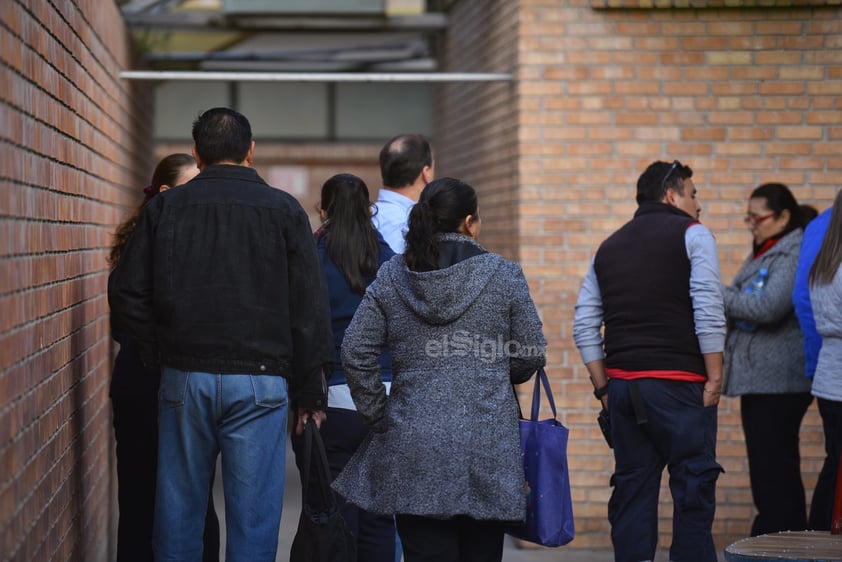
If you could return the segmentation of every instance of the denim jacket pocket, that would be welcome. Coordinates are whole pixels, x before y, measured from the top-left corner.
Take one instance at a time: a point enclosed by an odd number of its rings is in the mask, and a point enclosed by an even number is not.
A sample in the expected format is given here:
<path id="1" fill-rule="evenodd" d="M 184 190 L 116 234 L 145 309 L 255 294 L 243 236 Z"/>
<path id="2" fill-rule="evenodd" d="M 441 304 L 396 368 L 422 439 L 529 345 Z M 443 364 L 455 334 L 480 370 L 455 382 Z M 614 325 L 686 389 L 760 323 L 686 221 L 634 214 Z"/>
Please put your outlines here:
<path id="1" fill-rule="evenodd" d="M 250 375 L 255 397 L 255 404 L 260 407 L 273 408 L 278 408 L 286 405 L 288 400 L 288 394 L 287 381 L 284 377 L 271 375 Z"/>
<path id="2" fill-rule="evenodd" d="M 187 391 L 187 386 L 190 373 L 188 372 L 165 368 L 161 380 L 161 387 L 160 389 L 162 401 L 170 407 L 179 407 L 184 405 Z"/>

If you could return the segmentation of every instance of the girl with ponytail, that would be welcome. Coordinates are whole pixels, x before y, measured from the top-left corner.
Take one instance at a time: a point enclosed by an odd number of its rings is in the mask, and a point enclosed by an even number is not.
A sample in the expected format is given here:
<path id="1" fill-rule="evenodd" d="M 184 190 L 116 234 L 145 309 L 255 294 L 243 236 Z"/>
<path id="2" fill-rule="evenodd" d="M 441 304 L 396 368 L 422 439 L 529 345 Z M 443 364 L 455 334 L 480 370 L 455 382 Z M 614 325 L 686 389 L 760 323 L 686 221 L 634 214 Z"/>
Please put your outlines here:
<path id="1" fill-rule="evenodd" d="M 370 432 L 356 409 L 349 390 L 339 354 L 345 331 L 362 299 L 367 287 L 373 280 L 381 264 L 392 258 L 394 253 L 372 224 L 371 205 L 368 188 L 363 180 L 355 175 L 345 173 L 332 176 L 324 183 L 318 208 L 322 226 L 314 233 L 329 292 L 331 318 L 336 354 L 335 369 L 328 381 L 328 401 L 327 416 L 320 428 L 333 478 L 338 474 Z M 380 562 L 395 562 L 396 534 L 393 516 L 369 512 L 338 498 L 341 514 L 357 539 L 357 559 L 361 561 Z M 380 355 L 376 369 L 380 380 L 388 389 L 391 379 L 391 368 L 388 352 Z M 302 470 L 304 449 L 303 435 L 292 433 L 291 440 L 298 467 Z M 318 479 L 310 478 L 311 486 L 318 488 Z"/>
<path id="2" fill-rule="evenodd" d="M 479 235 L 480 221 L 476 193 L 471 186 L 459 180 L 451 178 L 441 178 L 431 182 L 426 186 L 417 203 L 410 212 L 408 223 L 409 229 L 406 235 L 405 259 L 410 271 L 429 271 L 441 268 L 439 245 L 436 235 L 450 233 L 460 233 L 474 239 Z"/>
<path id="3" fill-rule="evenodd" d="M 351 174 L 338 174 L 328 179 L 322 188 L 319 212 L 323 224 L 316 232 L 317 241 L 324 240 L 325 253 L 342 274 L 354 293 L 362 294 L 367 286 L 374 277 L 379 266 L 380 243 L 378 239 L 378 234 L 371 221 L 371 206 L 368 189 L 362 179 Z"/>
<path id="4" fill-rule="evenodd" d="M 480 229 L 476 191 L 469 185 L 454 178 L 442 178 L 428 183 L 410 212 L 405 252 L 384 264 L 366 293 L 345 333 L 341 349 L 345 375 L 359 413 L 372 432 L 332 484 L 335 491 L 362 509 L 377 513 L 394 513 L 406 562 L 426 560 L 466 560 L 499 562 L 503 556 L 505 522 L 524 520 L 526 504 L 518 427 L 519 408 L 511 385 L 526 382 L 545 361 L 545 338 L 521 266 L 486 250 L 475 241 Z M 388 396 L 378 376 L 378 356 L 385 347 L 391 352 L 393 378 Z"/>

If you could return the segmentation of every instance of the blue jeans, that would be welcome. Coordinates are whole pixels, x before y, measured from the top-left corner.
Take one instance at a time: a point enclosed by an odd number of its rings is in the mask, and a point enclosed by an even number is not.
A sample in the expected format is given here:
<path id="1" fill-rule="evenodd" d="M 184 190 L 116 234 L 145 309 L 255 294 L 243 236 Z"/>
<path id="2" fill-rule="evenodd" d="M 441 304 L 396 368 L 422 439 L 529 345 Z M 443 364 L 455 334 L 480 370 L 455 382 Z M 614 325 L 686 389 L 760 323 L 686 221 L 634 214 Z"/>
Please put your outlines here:
<path id="1" fill-rule="evenodd" d="M 200 562 L 202 558 L 204 518 L 217 454 L 222 453 L 222 477 L 226 512 L 226 562 L 275 562 L 285 479 L 285 447 L 288 402 L 287 381 L 279 376 L 226 374 L 222 375 L 164 368 L 161 382 L 159 412 L 159 456 L 154 529 L 155 557 L 158 562 Z"/>

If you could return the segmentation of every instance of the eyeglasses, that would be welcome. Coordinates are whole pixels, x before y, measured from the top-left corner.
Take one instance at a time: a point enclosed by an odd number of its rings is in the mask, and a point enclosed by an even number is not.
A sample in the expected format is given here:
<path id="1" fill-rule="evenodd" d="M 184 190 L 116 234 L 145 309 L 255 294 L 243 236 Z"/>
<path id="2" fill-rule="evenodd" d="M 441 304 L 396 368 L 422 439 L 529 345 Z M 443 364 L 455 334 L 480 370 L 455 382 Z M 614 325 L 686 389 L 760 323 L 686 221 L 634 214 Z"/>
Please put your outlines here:
<path id="1" fill-rule="evenodd" d="M 754 215 L 750 213 L 744 217 L 744 222 L 753 226 L 758 224 L 774 216 L 775 215 L 774 211 L 765 215 L 760 216 Z"/>
<path id="2" fill-rule="evenodd" d="M 667 181 L 671 175 L 681 164 L 678 160 L 675 160 L 662 180 L 661 184 L 661 188 L 665 193 L 666 189 L 666 185 Z"/>

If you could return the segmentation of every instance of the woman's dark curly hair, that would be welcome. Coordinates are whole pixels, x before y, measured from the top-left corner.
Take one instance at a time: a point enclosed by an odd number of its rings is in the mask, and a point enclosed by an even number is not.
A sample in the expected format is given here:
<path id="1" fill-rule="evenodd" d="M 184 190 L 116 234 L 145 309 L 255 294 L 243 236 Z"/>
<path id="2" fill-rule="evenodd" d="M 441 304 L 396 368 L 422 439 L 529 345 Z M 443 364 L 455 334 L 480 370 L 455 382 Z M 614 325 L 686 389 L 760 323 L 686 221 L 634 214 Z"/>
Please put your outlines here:
<path id="1" fill-rule="evenodd" d="M 163 185 L 174 187 L 183 170 L 188 167 L 196 165 L 196 161 L 192 155 L 184 153 L 176 153 L 163 158 L 158 164 L 153 172 L 151 184 L 144 188 L 144 198 L 139 207 L 122 223 L 116 228 L 110 253 L 107 260 L 111 268 L 116 266 L 120 258 L 122 251 L 135 229 L 142 208 L 155 196 L 159 193 Z"/>

